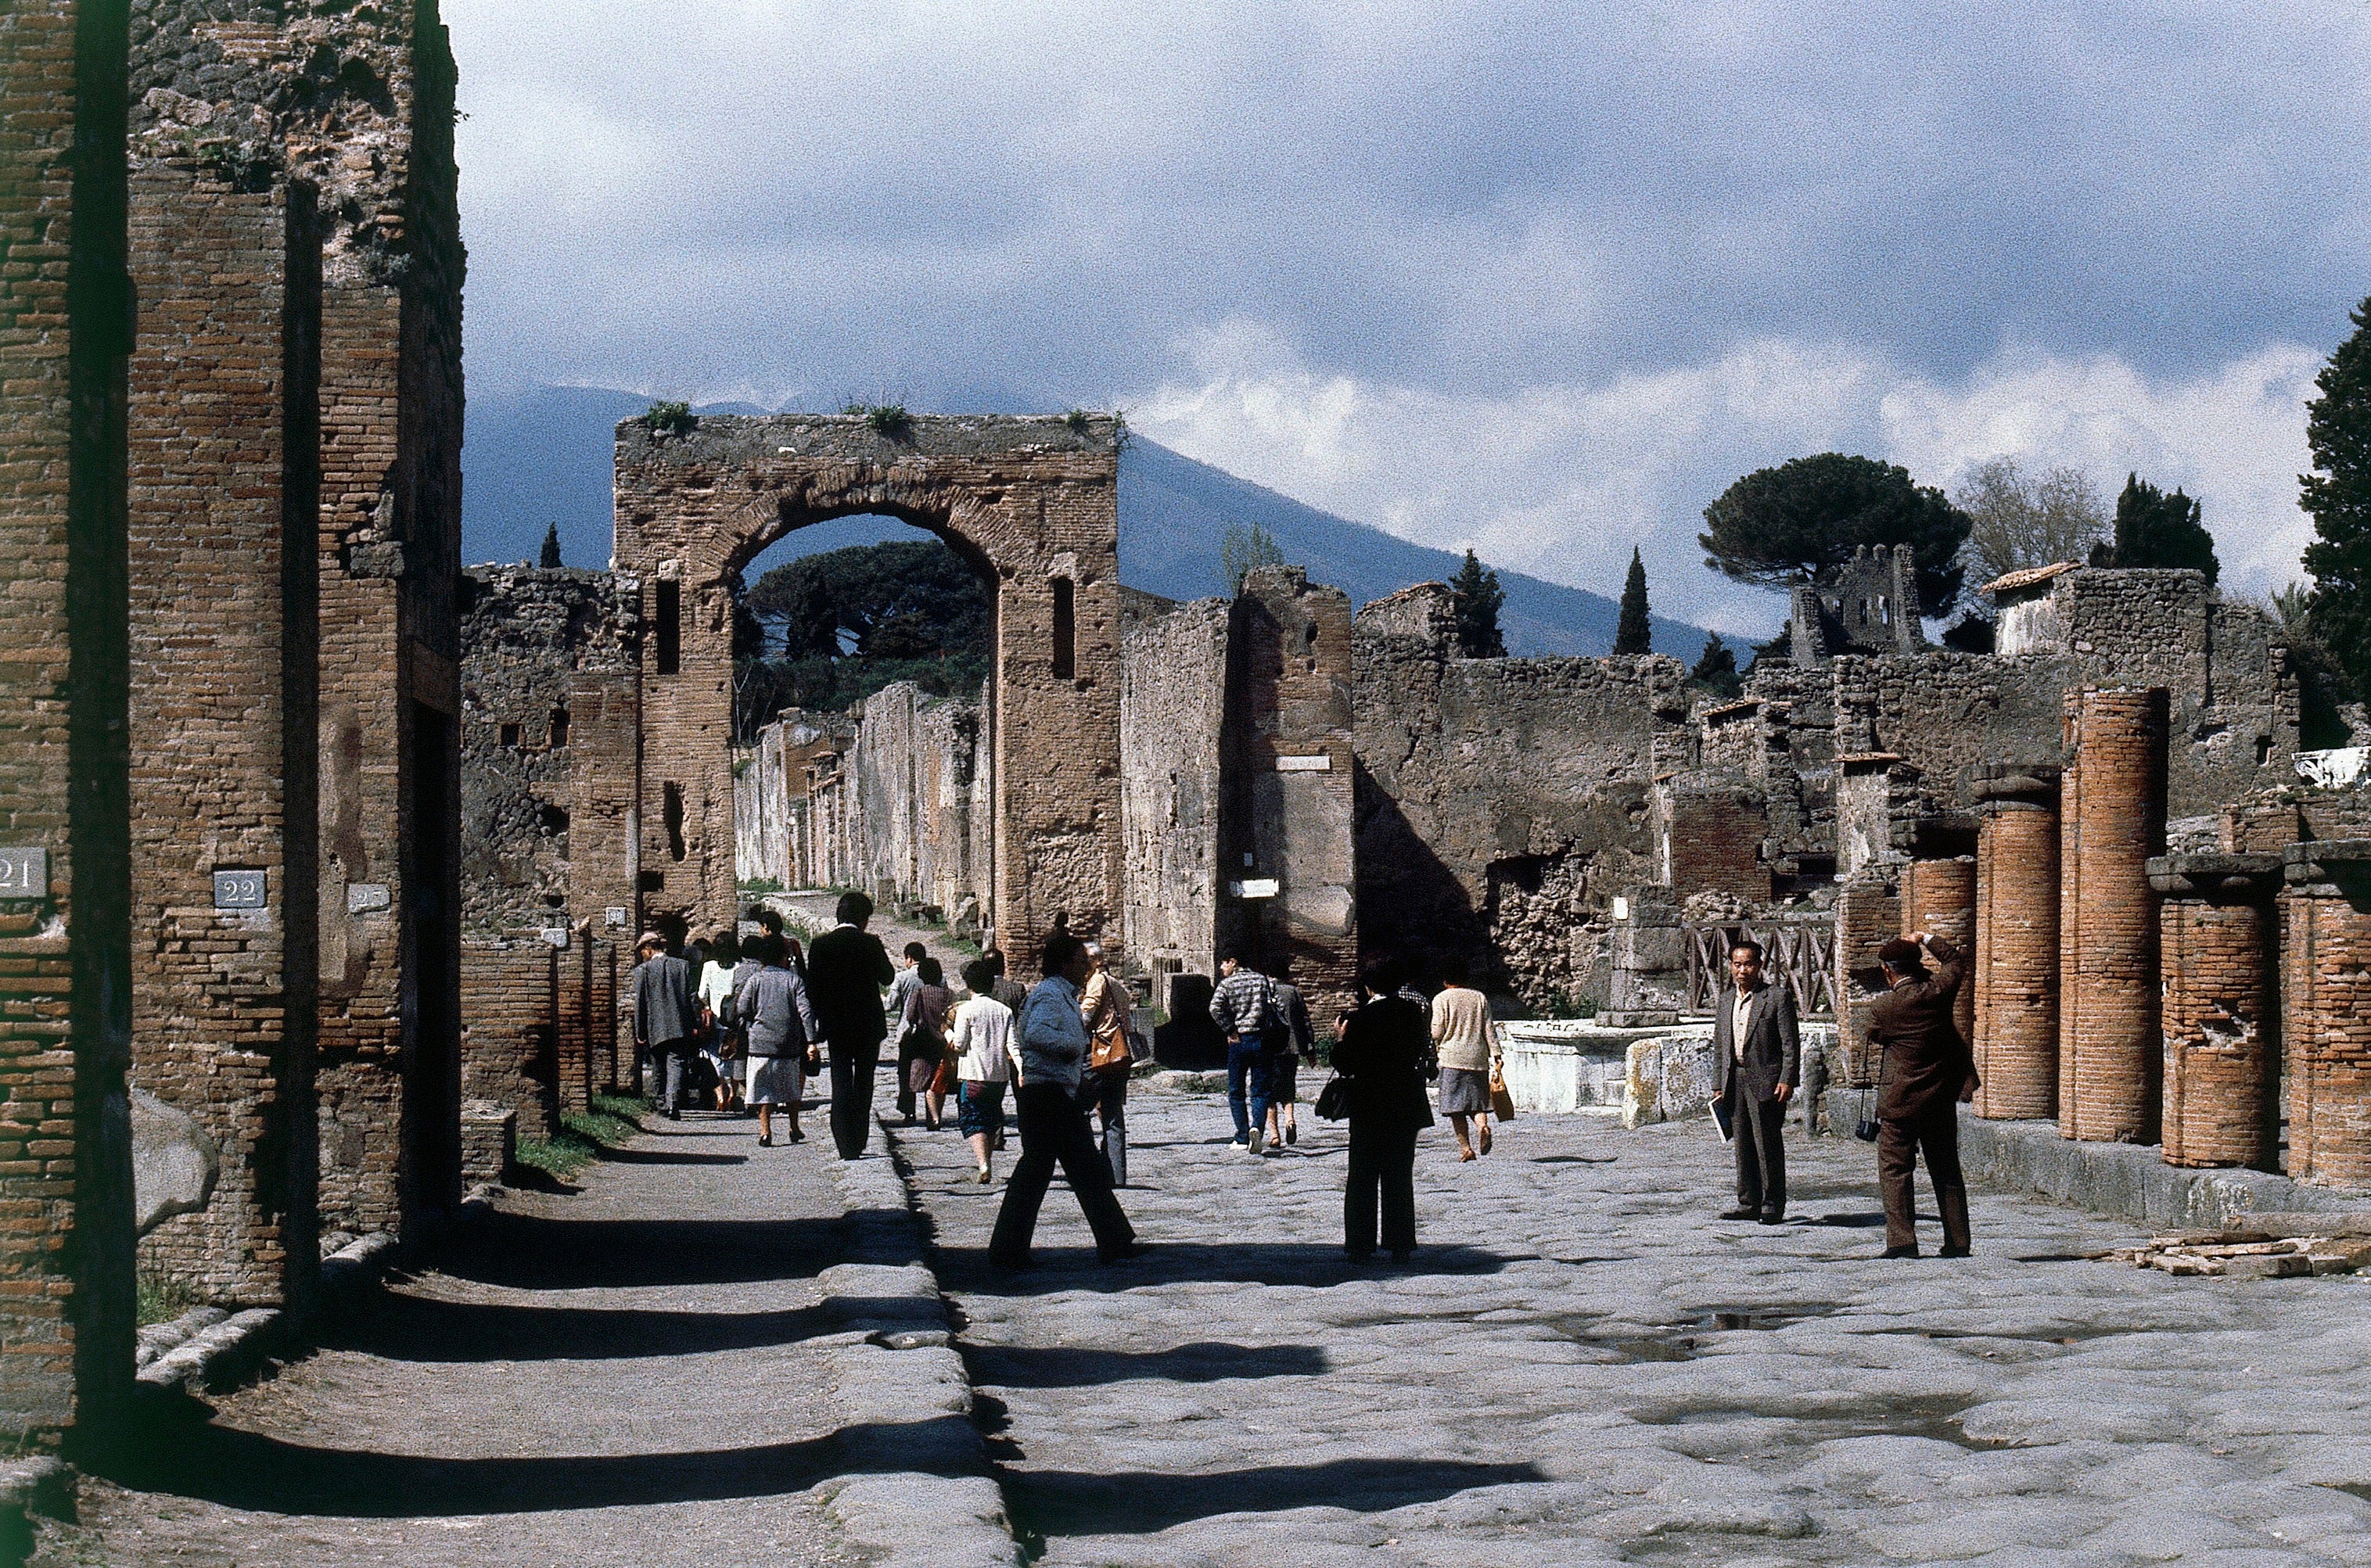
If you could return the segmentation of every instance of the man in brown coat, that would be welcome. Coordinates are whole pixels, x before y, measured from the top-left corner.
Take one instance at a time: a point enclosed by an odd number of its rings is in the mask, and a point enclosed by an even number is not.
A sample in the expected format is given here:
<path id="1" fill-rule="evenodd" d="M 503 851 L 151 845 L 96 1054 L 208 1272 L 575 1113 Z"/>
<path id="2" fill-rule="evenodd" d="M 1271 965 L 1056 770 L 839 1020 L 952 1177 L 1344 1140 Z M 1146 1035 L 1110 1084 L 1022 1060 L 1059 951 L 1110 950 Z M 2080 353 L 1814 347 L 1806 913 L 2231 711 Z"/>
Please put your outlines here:
<path id="1" fill-rule="evenodd" d="M 1872 1005 L 1868 1040 L 1880 1055 L 1877 1107 L 1879 1180 L 1887 1219 L 1886 1259 L 1919 1256 L 1914 1222 L 1914 1175 L 1922 1147 L 1944 1229 L 1943 1258 L 1970 1256 L 1971 1232 L 1967 1195 L 1957 1147 L 1958 1103 L 1972 1099 L 1978 1083 L 1972 1051 L 1954 1022 L 1953 998 L 1965 975 L 1966 960 L 1951 943 L 1921 932 L 1914 940 L 1897 939 L 1883 945 L 1877 955 L 1889 990 Z M 1931 974 L 1921 963 L 1921 949 L 1937 962 Z"/>

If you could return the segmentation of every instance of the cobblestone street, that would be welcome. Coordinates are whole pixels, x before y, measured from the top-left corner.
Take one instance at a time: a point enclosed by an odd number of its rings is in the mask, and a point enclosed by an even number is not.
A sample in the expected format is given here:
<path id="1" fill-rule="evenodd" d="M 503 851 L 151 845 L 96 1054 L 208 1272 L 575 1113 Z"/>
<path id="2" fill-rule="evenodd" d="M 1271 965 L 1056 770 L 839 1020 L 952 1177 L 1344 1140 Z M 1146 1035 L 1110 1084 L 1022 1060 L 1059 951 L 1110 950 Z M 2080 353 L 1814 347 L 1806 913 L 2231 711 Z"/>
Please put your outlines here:
<path id="1" fill-rule="evenodd" d="M 1303 1113 L 1299 1145 L 1263 1161 L 1232 1149 L 1222 1098 L 1139 1092 L 1129 1106 L 1138 1187 L 1122 1196 L 1151 1255 L 1104 1270 L 1064 1189 L 1050 1194 L 1035 1271 L 999 1277 L 982 1261 L 999 1193 L 968 1183 L 969 1161 L 953 1135 L 897 1134 L 926 1214 L 1013 1519 L 1055 1564 L 1563 1564 L 1586 1562 L 2371 1562 L 2371 1398 L 2360 1280 L 2192 1281 L 2083 1258 L 2132 1234 L 2074 1211 L 1976 1193 L 1976 1259 L 1883 1262 L 1868 1147 L 1846 1139 L 1796 1145 L 1791 1220 L 1775 1229 L 1711 1218 L 1728 1201 L 1727 1154 L 1703 1121 L 1627 1132 L 1590 1117 L 1518 1119 L 1488 1159 L 1460 1167 L 1444 1128 L 1426 1136 L 1417 1166 L 1421 1251 L 1406 1269 L 1353 1269 L 1338 1249 L 1344 1134 Z"/>

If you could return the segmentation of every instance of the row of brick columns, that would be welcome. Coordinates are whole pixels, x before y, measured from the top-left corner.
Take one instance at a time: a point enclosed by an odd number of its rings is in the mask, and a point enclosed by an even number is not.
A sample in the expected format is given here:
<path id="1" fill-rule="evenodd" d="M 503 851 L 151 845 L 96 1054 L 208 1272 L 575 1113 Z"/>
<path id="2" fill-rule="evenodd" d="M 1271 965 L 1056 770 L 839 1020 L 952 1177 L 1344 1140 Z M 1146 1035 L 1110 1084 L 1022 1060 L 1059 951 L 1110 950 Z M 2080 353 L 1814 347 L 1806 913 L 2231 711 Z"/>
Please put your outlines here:
<path id="1" fill-rule="evenodd" d="M 2291 844 L 2284 853 L 2164 852 L 2168 693 L 2150 687 L 2067 694 L 2065 765 L 2003 761 L 1977 767 L 1971 782 L 1981 815 L 1976 860 L 1914 862 L 1903 878 L 1903 929 L 1955 934 L 1949 911 L 1967 882 L 1975 953 L 1971 1037 L 1983 1083 L 1973 1110 L 1985 1119 L 2056 1119 L 2063 1136 L 2088 1141 L 2158 1143 L 2169 1165 L 2280 1170 L 2283 1115 L 2288 1125 L 2287 1173 L 2302 1182 L 2371 1185 L 2371 840 Z"/>

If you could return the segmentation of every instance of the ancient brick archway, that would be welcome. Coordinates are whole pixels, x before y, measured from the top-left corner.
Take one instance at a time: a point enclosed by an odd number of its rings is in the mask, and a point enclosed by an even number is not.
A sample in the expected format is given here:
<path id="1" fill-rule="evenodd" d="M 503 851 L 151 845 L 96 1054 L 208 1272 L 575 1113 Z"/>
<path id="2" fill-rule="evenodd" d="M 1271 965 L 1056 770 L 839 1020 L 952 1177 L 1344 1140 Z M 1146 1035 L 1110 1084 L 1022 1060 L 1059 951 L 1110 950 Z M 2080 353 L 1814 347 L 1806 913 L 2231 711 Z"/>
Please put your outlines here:
<path id="1" fill-rule="evenodd" d="M 642 594 L 642 772 L 638 877 L 642 919 L 671 913 L 699 923 L 729 919 L 736 899 L 731 762 L 733 592 L 742 567 L 795 528 L 850 514 L 885 513 L 938 534 L 995 580 L 990 743 L 993 814 L 989 924 L 1001 944 L 1021 955 L 1061 910 L 1079 930 L 1116 924 L 1121 902 L 1116 480 L 1119 430 L 1111 418 L 918 417 L 891 436 L 862 416 L 704 416 L 684 432 L 655 430 L 642 418 L 621 422 L 616 444 L 615 569 Z"/>

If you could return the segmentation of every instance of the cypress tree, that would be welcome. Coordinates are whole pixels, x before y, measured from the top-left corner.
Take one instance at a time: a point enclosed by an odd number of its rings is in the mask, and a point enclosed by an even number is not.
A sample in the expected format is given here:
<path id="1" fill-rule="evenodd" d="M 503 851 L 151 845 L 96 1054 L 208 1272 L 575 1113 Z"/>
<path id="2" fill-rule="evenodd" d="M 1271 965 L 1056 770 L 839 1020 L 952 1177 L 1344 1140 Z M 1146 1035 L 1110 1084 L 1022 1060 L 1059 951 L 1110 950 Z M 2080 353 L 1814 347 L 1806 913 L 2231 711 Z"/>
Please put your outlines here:
<path id="1" fill-rule="evenodd" d="M 2133 473 L 2118 501 L 2112 538 L 2095 545 L 2090 563 L 2095 566 L 2129 568 L 2187 569 L 2203 571 L 2210 586 L 2220 572 L 2212 536 L 2202 523 L 2200 503 L 2178 489 L 2169 496 Z"/>
<path id="2" fill-rule="evenodd" d="M 1616 655 L 1642 655 L 1651 652 L 1651 628 L 1647 580 L 1639 549 L 1636 546 L 1620 603 L 1619 619 L 1611 651 Z"/>
<path id="3" fill-rule="evenodd" d="M 1506 652 L 1498 616 L 1505 597 L 1496 571 L 1483 566 L 1470 548 L 1459 572 L 1451 583 L 1456 630 L 1461 651 L 1469 658 L 1504 657 Z"/>
<path id="4" fill-rule="evenodd" d="M 2356 329 L 2334 352 L 2316 381 L 2320 395 L 2307 403 L 2307 435 L 2315 472 L 2301 478 L 2301 504 L 2314 518 L 2317 539 L 2303 550 L 2303 564 L 2315 579 L 2308 617 L 2312 628 L 2323 638 L 2356 692 L 2371 691 L 2371 299 L 2366 299 L 2350 317 Z"/>
<path id="5" fill-rule="evenodd" d="M 548 525 L 547 534 L 541 546 L 539 566 L 545 569 L 558 568 L 562 566 L 561 549 L 556 522 Z"/>

